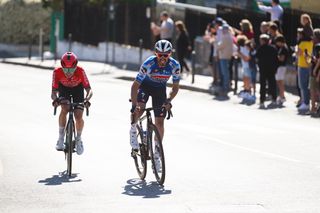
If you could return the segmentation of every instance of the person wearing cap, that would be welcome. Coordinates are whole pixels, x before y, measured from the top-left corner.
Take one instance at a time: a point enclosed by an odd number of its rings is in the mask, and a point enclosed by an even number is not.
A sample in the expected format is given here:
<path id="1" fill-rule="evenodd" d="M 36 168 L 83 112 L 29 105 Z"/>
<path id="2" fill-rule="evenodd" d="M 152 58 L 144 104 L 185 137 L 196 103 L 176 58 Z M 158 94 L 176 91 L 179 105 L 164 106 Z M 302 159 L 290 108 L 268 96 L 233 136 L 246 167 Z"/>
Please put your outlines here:
<path id="1" fill-rule="evenodd" d="M 226 23 L 222 25 L 222 34 L 221 39 L 217 44 L 217 48 L 219 59 L 220 70 L 221 75 L 220 77 L 221 82 L 220 84 L 222 88 L 222 92 L 219 94 L 222 96 L 227 96 L 228 90 L 229 92 L 230 80 L 229 66 L 233 53 L 233 38 L 231 33 L 230 32 L 230 26 Z"/>
<path id="2" fill-rule="evenodd" d="M 262 34 L 259 39 L 260 43 L 260 47 L 257 50 L 257 52 L 256 56 L 258 60 L 258 64 L 260 75 L 260 109 L 264 109 L 265 107 L 266 95 L 266 84 L 268 83 L 268 91 L 272 97 L 272 102 L 268 107 L 273 109 L 276 105 L 276 84 L 275 75 L 277 68 L 277 51 L 275 47 L 273 45 L 269 44 L 270 37 L 266 34 Z"/>

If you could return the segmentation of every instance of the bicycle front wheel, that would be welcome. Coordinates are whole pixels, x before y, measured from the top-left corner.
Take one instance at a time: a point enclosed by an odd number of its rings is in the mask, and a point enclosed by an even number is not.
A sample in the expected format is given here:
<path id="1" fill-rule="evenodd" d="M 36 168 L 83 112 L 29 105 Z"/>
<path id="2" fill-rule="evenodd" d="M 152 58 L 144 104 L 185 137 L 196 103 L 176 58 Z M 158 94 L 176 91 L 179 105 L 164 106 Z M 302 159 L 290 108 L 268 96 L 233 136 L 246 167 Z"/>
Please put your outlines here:
<path id="1" fill-rule="evenodd" d="M 147 157 L 148 155 L 147 148 L 146 144 L 143 143 L 143 131 L 137 125 L 137 129 L 138 133 L 137 138 L 139 144 L 140 150 L 139 148 L 138 152 L 132 151 L 132 156 L 134 160 L 136 169 L 139 176 L 141 180 L 144 180 L 146 176 L 147 170 Z"/>
<path id="2" fill-rule="evenodd" d="M 148 134 L 148 139 L 152 164 L 152 168 L 156 178 L 157 182 L 162 186 L 165 180 L 165 160 L 162 142 L 159 132 L 157 128 L 154 124 L 149 125 Z"/>
<path id="3" fill-rule="evenodd" d="M 68 122 L 66 132 L 66 150 L 65 150 L 67 157 L 67 173 L 69 177 L 71 177 L 72 171 L 72 156 L 74 145 L 74 143 L 72 139 L 74 126 L 73 122 Z"/>

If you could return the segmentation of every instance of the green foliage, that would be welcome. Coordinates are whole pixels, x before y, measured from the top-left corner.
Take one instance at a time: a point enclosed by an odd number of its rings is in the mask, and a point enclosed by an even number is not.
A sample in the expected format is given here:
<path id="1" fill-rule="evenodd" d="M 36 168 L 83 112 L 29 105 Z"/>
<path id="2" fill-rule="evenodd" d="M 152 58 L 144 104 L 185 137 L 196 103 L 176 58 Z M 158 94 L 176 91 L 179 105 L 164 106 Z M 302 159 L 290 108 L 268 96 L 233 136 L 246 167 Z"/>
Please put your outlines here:
<path id="1" fill-rule="evenodd" d="M 50 21 L 51 10 L 43 8 L 41 3 L 26 3 L 21 0 L 16 0 L 12 1 L 8 1 L 0 5 L 0 43 L 26 44 L 30 41 L 30 38 L 32 38 L 34 42 L 38 42 L 39 38 L 39 33 L 41 27 L 44 32 L 44 41 L 47 42 L 49 41 L 49 36 L 51 20 Z"/>
<path id="2" fill-rule="evenodd" d="M 44 8 L 50 8 L 54 11 L 61 11 L 63 10 L 64 2 L 63 0 L 41 0 L 42 4 Z"/>

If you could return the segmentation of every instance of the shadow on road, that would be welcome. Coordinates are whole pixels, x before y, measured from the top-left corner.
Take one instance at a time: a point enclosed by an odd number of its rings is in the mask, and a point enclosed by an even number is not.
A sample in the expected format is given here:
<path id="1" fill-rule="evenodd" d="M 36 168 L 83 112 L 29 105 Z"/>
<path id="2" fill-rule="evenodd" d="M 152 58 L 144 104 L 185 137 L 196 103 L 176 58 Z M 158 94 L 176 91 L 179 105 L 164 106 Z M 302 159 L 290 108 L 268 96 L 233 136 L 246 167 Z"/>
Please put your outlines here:
<path id="1" fill-rule="evenodd" d="M 83 181 L 80 179 L 76 179 L 78 174 L 72 174 L 72 176 L 70 177 L 68 176 L 66 171 L 65 171 L 63 172 L 62 172 L 57 175 L 53 175 L 52 177 L 44 179 L 45 180 L 39 180 L 38 183 L 43 183 L 45 185 L 55 186 L 56 185 L 62 185 L 64 183 L 70 183 Z"/>
<path id="2" fill-rule="evenodd" d="M 158 198 L 162 195 L 167 195 L 172 193 L 172 191 L 171 190 L 167 190 L 163 187 L 165 186 L 160 186 L 157 182 L 153 182 L 147 183 L 146 181 L 138 179 L 130 179 L 127 181 L 127 185 L 124 188 L 125 191 L 121 194 L 123 194 L 131 196 L 141 196 L 144 198 Z"/>

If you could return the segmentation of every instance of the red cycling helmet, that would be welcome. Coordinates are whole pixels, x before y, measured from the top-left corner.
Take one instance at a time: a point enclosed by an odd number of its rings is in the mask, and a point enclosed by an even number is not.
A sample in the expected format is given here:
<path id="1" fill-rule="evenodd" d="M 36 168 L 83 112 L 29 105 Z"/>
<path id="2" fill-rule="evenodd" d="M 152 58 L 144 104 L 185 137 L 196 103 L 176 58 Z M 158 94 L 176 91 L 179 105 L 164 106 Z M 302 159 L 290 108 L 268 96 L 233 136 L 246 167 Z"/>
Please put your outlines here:
<path id="1" fill-rule="evenodd" d="M 66 52 L 61 58 L 61 66 L 64 68 L 74 68 L 76 67 L 78 62 L 77 57 L 73 52 Z"/>

